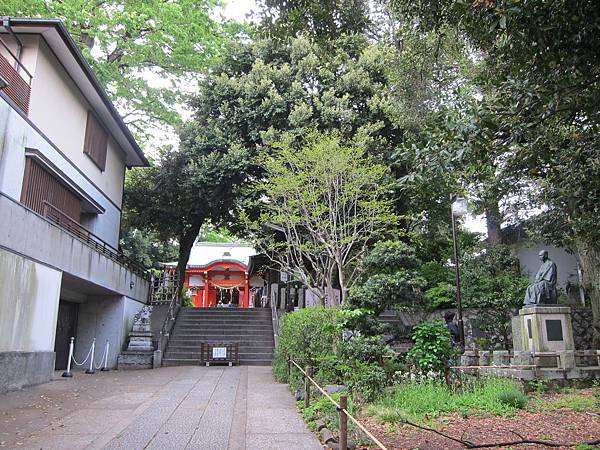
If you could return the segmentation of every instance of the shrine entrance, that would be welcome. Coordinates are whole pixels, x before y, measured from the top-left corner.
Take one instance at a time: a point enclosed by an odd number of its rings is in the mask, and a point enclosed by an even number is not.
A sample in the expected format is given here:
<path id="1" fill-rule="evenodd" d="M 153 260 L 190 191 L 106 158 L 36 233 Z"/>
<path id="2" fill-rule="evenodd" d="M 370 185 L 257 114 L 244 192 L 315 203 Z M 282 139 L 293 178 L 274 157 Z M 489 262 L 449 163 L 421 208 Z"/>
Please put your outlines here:
<path id="1" fill-rule="evenodd" d="M 240 300 L 240 290 L 236 287 L 229 288 L 223 287 L 217 287 L 217 306 L 223 305 L 224 306 L 239 306 Z"/>
<path id="2" fill-rule="evenodd" d="M 186 271 L 185 285 L 190 290 L 193 305 L 197 307 L 234 307 L 249 308 L 249 294 L 250 286 L 247 271 L 247 267 L 242 263 L 230 261 L 215 261 L 205 267 L 189 267 Z"/>

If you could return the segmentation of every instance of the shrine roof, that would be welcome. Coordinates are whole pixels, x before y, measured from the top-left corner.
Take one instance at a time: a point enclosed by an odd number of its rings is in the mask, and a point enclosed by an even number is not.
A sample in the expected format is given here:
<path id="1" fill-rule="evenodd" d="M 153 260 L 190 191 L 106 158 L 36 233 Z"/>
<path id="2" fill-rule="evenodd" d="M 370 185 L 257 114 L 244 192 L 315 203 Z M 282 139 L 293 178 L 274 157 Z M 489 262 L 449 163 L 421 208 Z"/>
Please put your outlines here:
<path id="1" fill-rule="evenodd" d="M 256 250 L 250 244 L 236 243 L 222 243 L 200 242 L 193 245 L 187 267 L 194 268 L 206 267 L 217 262 L 238 262 L 248 267 L 250 257 L 257 254 Z M 165 263 L 165 266 L 176 266 L 176 262 Z"/>

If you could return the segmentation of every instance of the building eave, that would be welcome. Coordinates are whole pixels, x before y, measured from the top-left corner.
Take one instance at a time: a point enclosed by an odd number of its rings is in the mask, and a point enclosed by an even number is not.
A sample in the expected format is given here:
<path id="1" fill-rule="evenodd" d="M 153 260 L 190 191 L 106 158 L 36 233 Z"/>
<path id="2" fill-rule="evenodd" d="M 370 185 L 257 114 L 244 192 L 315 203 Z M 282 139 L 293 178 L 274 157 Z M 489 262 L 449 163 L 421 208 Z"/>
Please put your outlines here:
<path id="1" fill-rule="evenodd" d="M 115 140 L 125 153 L 125 164 L 130 167 L 139 166 L 144 167 L 150 165 L 130 130 L 125 123 L 87 61 L 61 20 L 53 19 L 8 17 L 8 23 L 15 33 L 36 34 L 42 36 L 68 74 L 76 84 Z M 8 31 L 0 25 L 0 32 Z"/>

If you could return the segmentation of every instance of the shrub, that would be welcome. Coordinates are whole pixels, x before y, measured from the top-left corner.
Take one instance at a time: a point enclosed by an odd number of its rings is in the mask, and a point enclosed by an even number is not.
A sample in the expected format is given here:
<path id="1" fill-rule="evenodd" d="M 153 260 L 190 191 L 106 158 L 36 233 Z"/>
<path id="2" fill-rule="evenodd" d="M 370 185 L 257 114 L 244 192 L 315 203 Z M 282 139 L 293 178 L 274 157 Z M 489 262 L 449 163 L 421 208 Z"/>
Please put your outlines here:
<path id="1" fill-rule="evenodd" d="M 354 399 L 363 402 L 371 402 L 381 398 L 388 381 L 386 373 L 384 369 L 378 365 L 361 363 L 355 365 L 351 373 L 348 374 L 348 385 Z"/>
<path id="2" fill-rule="evenodd" d="M 497 397 L 500 402 L 505 405 L 518 409 L 523 409 L 527 404 L 527 397 L 521 391 L 511 390 L 500 392 Z"/>
<path id="3" fill-rule="evenodd" d="M 449 360 L 456 355 L 456 350 L 451 342 L 450 333 L 445 323 L 440 320 L 430 322 L 426 322 L 419 324 L 414 327 L 412 337 L 414 344 L 407 355 L 408 360 L 423 372 L 445 372 L 448 366 Z"/>
<path id="4" fill-rule="evenodd" d="M 275 376 L 281 381 L 287 381 L 287 366 L 286 357 L 291 356 L 301 367 L 310 366 L 317 369 L 321 361 L 326 359 L 331 355 L 335 353 L 341 340 L 341 333 L 338 326 L 339 310 L 325 307 L 316 307 L 303 309 L 284 315 L 281 327 L 273 364 Z M 280 368 L 286 367 L 285 371 Z"/>
<path id="5" fill-rule="evenodd" d="M 341 347 L 341 356 L 346 359 L 351 360 L 358 360 L 367 363 L 377 363 L 382 365 L 384 357 L 393 355 L 393 352 L 391 348 L 383 342 L 383 338 L 380 336 L 355 336 L 345 342 Z"/>

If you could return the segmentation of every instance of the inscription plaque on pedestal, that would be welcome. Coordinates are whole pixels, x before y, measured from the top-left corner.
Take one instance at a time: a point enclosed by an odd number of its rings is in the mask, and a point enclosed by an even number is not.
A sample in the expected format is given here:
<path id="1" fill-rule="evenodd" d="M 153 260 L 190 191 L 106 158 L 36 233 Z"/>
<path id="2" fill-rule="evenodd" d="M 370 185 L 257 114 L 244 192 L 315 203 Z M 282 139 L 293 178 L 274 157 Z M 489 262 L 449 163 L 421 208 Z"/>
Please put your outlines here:
<path id="1" fill-rule="evenodd" d="M 561 320 L 546 320 L 546 329 L 548 341 L 563 341 L 562 322 Z"/>

